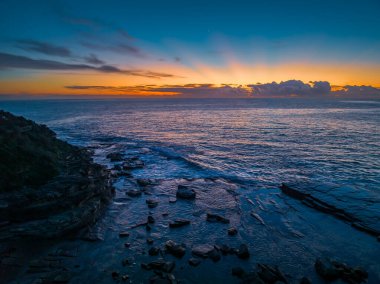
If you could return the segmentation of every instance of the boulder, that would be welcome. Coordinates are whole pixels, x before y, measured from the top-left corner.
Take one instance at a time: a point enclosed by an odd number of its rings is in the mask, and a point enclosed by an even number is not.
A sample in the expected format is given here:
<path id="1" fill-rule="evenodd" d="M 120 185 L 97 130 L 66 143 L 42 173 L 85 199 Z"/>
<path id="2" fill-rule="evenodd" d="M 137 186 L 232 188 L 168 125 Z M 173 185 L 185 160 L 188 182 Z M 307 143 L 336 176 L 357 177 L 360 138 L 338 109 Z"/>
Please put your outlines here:
<path id="1" fill-rule="evenodd" d="M 195 191 L 191 188 L 187 186 L 183 185 L 178 185 L 176 196 L 178 198 L 184 199 L 188 199 L 190 200 L 195 199 L 196 195 Z"/>
<path id="2" fill-rule="evenodd" d="M 244 259 L 246 259 L 250 257 L 250 255 L 247 245 L 243 244 L 241 244 L 239 248 L 236 252 L 236 254 L 239 258 Z"/>
<path id="3" fill-rule="evenodd" d="M 166 251 L 176 257 L 181 258 L 185 255 L 186 251 L 186 249 L 181 245 L 175 243 L 174 241 L 170 240 L 165 243 L 165 245 Z"/>

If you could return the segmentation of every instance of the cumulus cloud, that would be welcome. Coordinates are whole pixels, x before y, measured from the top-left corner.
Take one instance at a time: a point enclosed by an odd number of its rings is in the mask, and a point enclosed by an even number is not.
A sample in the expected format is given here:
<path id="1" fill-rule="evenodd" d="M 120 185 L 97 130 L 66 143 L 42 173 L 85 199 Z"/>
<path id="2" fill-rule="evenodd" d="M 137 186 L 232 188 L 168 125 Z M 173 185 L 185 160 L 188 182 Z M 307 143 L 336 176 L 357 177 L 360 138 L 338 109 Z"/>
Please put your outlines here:
<path id="1" fill-rule="evenodd" d="M 42 42 L 34 40 L 20 40 L 16 41 L 16 46 L 21 49 L 29 51 L 32 51 L 40 53 L 47 55 L 63 57 L 70 57 L 72 56 L 72 52 L 68 48 L 44 42 Z"/>
<path id="2" fill-rule="evenodd" d="M 251 89 L 253 97 L 254 96 L 294 96 L 292 95 L 299 96 L 322 95 L 328 95 L 331 91 L 331 87 L 329 82 L 324 81 L 320 81 L 305 83 L 299 80 L 289 80 L 287 81 L 283 81 L 279 83 L 275 82 L 263 84 L 256 84 L 248 85 Z"/>
<path id="3" fill-rule="evenodd" d="M 142 70 L 132 69 L 128 70 L 120 69 L 117 67 L 109 65 L 94 66 L 86 64 L 74 64 L 51 60 L 38 59 L 34 59 L 24 56 L 17 55 L 5 53 L 0 53 L 0 69 L 13 68 L 23 69 L 46 70 L 69 70 L 74 71 L 85 70 L 89 70 L 107 73 L 116 73 L 134 76 L 146 77 L 151 78 L 161 78 L 176 77 L 175 75 L 164 73 L 154 72 L 147 70 Z"/>
<path id="4" fill-rule="evenodd" d="M 343 86 L 340 90 L 334 91 L 334 94 L 339 96 L 352 97 L 370 97 L 374 96 L 376 97 L 380 97 L 380 88 L 378 88 L 371 86 L 363 86 L 349 85 L 345 85 L 347 86 Z"/>

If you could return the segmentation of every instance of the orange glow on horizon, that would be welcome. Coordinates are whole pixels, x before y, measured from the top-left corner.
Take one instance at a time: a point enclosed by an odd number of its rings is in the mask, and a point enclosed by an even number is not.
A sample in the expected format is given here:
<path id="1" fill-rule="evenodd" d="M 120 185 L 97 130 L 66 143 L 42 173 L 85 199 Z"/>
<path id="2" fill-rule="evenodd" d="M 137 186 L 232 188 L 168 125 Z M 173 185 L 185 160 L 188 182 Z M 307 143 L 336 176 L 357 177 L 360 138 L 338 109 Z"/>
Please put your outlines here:
<path id="1" fill-rule="evenodd" d="M 245 86 L 250 84 L 286 81 L 293 79 L 300 80 L 306 83 L 310 81 L 329 81 L 334 90 L 346 85 L 365 85 L 380 86 L 380 66 L 368 64 L 330 64 L 302 62 L 293 62 L 276 65 L 260 64 L 246 64 L 230 59 L 225 67 L 221 67 L 195 62 L 194 67 L 190 67 L 180 64 L 159 63 L 140 67 L 155 72 L 163 72 L 175 75 L 175 77 L 153 78 L 126 75 L 117 73 L 73 72 L 34 72 L 30 75 L 17 78 L 0 79 L 0 94 L 67 94 L 80 95 L 91 94 L 112 95 L 117 94 L 140 95 L 176 95 L 176 92 L 147 91 L 146 86 L 183 85 L 187 84 L 240 85 Z M 115 89 L 69 89 L 64 86 L 108 86 L 115 87 Z"/>

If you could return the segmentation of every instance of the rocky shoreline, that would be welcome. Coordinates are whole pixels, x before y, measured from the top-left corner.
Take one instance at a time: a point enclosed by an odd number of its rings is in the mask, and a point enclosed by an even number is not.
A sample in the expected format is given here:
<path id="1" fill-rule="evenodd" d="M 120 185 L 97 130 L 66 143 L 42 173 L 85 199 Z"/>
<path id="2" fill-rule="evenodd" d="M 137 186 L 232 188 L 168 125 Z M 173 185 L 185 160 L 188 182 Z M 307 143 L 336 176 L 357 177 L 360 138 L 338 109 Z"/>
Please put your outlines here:
<path id="1" fill-rule="evenodd" d="M 371 276 L 367 271 L 349 260 L 349 264 L 315 253 L 309 253 L 307 247 L 303 253 L 310 267 L 307 271 L 288 271 L 278 260 L 275 244 L 290 237 L 282 232 L 276 240 L 276 229 L 270 225 L 271 220 L 266 214 L 274 213 L 281 217 L 286 216 L 277 202 L 281 193 L 276 193 L 267 204 L 260 199 L 258 192 L 253 199 L 240 198 L 239 186 L 222 178 L 176 178 L 170 179 L 142 178 L 135 174 L 151 166 L 141 156 L 149 151 L 143 148 L 133 149 L 130 153 L 111 144 L 104 156 L 108 163 L 109 169 L 94 163 L 89 152 L 56 139 L 53 132 L 30 121 L 1 112 L 0 129 L 10 129 L 18 135 L 27 135 L 29 140 L 37 133 L 49 136 L 49 143 L 44 142 L 44 149 L 49 152 L 47 145 L 54 145 L 53 149 L 61 149 L 49 165 L 56 166 L 56 174 L 41 184 L 28 186 L 26 181 L 21 184 L 15 181 L 8 181 L 8 188 L 1 188 L 0 195 L 1 224 L 0 229 L 0 277 L 11 283 L 101 283 L 256 283 L 261 284 L 284 283 L 322 283 L 336 281 L 357 284 L 366 282 Z M 299 200 L 308 201 L 310 196 L 284 185 L 280 188 L 285 194 Z M 34 240 L 44 244 L 32 256 L 28 255 Z M 296 238 L 301 239 L 303 234 L 295 232 Z M 274 206 L 269 209 L 266 213 L 265 206 Z M 55 239 L 52 244 L 46 239 Z M 42 140 L 36 140 L 37 146 Z M 248 234 L 253 230 L 254 236 Z M 104 212 L 103 218 L 98 217 Z"/>
<path id="2" fill-rule="evenodd" d="M 95 222 L 103 211 L 106 205 L 112 197 L 113 190 L 109 176 L 109 171 L 103 167 L 92 162 L 91 154 L 86 150 L 68 144 L 57 139 L 54 132 L 44 126 L 0 110 L 0 139 L 2 147 L 1 160 L 2 165 L 0 195 L 0 240 L 6 240 L 20 238 L 57 238 L 79 230 Z"/>

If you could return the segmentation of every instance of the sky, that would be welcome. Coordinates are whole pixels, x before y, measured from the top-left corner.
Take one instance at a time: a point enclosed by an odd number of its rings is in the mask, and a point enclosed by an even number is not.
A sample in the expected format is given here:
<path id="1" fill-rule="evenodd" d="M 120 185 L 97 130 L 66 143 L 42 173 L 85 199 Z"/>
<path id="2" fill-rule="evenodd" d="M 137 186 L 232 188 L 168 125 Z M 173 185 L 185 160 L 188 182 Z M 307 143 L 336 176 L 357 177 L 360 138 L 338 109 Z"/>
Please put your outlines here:
<path id="1" fill-rule="evenodd" d="M 380 0 L 354 1 L 350 0 L 268 1 L 242 0 L 175 1 L 171 0 L 149 1 L 110 0 L 106 1 L 38 0 L 30 1 L 0 0 L 0 95 L 81 95 L 91 94 L 106 95 L 157 96 L 210 97 L 356 96 L 360 97 L 371 96 L 380 97 Z"/>

